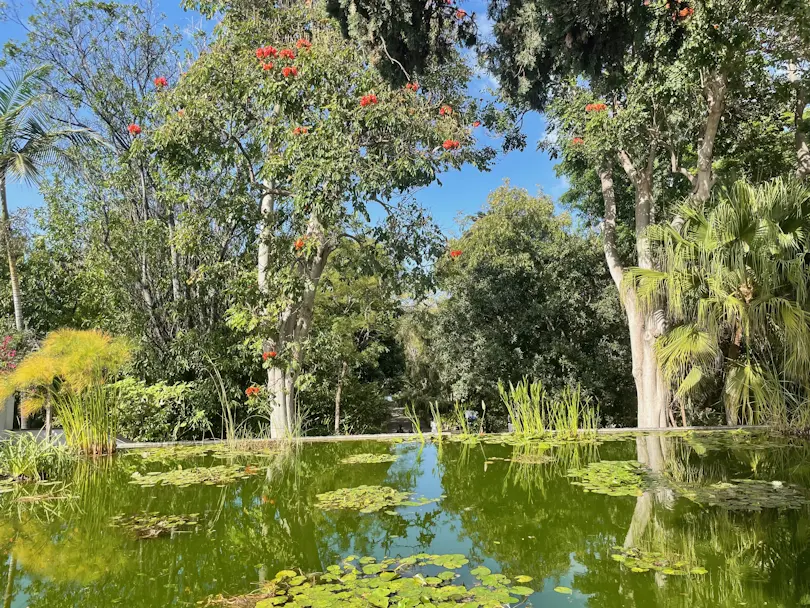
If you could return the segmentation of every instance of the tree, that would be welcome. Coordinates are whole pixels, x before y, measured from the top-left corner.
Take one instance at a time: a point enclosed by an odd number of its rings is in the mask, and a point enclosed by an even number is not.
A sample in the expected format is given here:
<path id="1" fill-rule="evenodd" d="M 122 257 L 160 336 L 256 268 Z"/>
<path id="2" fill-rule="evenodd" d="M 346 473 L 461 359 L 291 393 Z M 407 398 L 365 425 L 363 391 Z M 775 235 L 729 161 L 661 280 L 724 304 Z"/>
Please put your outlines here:
<path id="1" fill-rule="evenodd" d="M 244 184 L 255 202 L 242 213 L 256 222 L 256 269 L 237 286 L 240 301 L 230 309 L 231 320 L 263 354 L 277 353 L 266 358 L 267 388 L 273 398 L 272 431 L 276 437 L 289 432 L 294 424 L 297 383 L 305 365 L 305 343 L 310 334 L 316 294 L 331 255 L 345 238 L 361 242 L 371 237 L 392 254 L 396 263 L 418 277 L 425 277 L 426 263 L 437 242 L 432 223 L 407 195 L 410 189 L 431 183 L 439 171 L 471 161 L 484 167 L 494 151 L 473 147 L 472 124 L 478 108 L 466 99 L 465 83 L 472 71 L 460 60 L 403 87 L 393 88 L 369 65 L 361 46 L 343 39 L 336 23 L 324 15 L 320 4 L 268 6 L 264 3 L 241 0 L 228 3 L 212 45 L 197 59 L 165 101 L 167 123 L 155 136 L 162 157 L 174 161 L 179 176 L 189 168 L 225 166 L 233 178 Z M 381 210 L 380 221 L 372 222 L 371 205 Z M 202 2 L 200 8 L 210 12 L 217 7 Z"/>
<path id="2" fill-rule="evenodd" d="M 449 251 L 439 264 L 440 289 L 447 297 L 440 301 L 432 331 L 431 346 L 441 378 L 449 388 L 453 399 L 475 404 L 486 401 L 490 412 L 498 405 L 497 382 L 517 382 L 524 376 L 540 379 L 550 390 L 561 389 L 566 385 L 581 383 L 586 393 L 596 397 L 603 411 L 613 420 L 625 420 L 631 377 L 620 305 L 601 260 L 599 244 L 593 233 L 577 231 L 568 215 L 555 215 L 552 200 L 505 184 L 491 193 L 483 211 L 467 220 L 463 235 L 449 244 Z"/>
<path id="3" fill-rule="evenodd" d="M 563 156 L 562 173 L 580 173 L 573 181 L 587 189 L 577 193 L 592 203 L 595 186 L 603 201 L 602 219 L 606 261 L 624 302 L 630 333 L 639 408 L 638 425 L 644 427 L 666 425 L 670 396 L 655 355 L 655 341 L 663 332 L 661 310 L 642 315 L 633 295 L 620 286 L 627 259 L 623 259 L 621 237 L 625 226 L 635 232 L 635 252 L 629 263 L 653 269 L 646 228 L 668 215 L 668 208 L 690 191 L 697 205 L 708 200 L 716 180 L 726 174 L 752 172 L 758 180 L 781 174 L 786 153 L 782 143 L 790 136 L 794 166 L 806 156 L 804 119 L 807 59 L 808 6 L 795 0 L 750 1 L 722 0 L 629 2 L 624 0 L 557 3 L 551 0 L 507 0 L 489 2 L 489 16 L 494 20 L 493 38 L 480 45 L 481 56 L 500 82 L 502 95 L 518 108 L 551 110 L 549 148 Z M 409 55 L 407 41 L 424 33 L 424 20 L 417 20 L 409 13 L 391 13 L 393 21 L 382 26 L 385 2 L 336 2 L 335 10 L 343 16 L 349 35 L 361 36 L 374 47 L 405 49 L 398 59 L 407 69 L 422 61 Z M 445 37 L 431 37 L 443 48 L 464 40 L 451 25 Z M 792 116 L 792 133 L 783 129 L 784 112 Z M 782 32 L 779 45 L 768 45 L 772 32 Z M 791 86 L 785 86 L 786 75 L 791 75 Z M 443 9 L 431 5 L 436 15 Z"/>
<path id="4" fill-rule="evenodd" d="M 24 328 L 23 305 L 17 263 L 17 254 L 13 241 L 6 186 L 9 179 L 17 179 L 32 182 L 38 180 L 43 169 L 63 154 L 59 144 L 65 140 L 71 140 L 75 143 L 87 143 L 87 138 L 82 136 L 85 130 L 73 128 L 52 128 L 47 125 L 41 106 L 46 100 L 44 95 L 37 91 L 37 80 L 48 68 L 42 67 L 29 70 L 16 77 L 10 78 L 6 84 L 0 85 L 0 200 L 3 244 L 6 250 L 13 300 L 16 329 L 21 332 Z"/>
<path id="5" fill-rule="evenodd" d="M 810 251 L 810 191 L 806 186 L 781 179 L 755 187 L 741 182 L 721 192 L 700 208 L 685 203 L 679 210 L 684 222 L 680 227 L 658 226 L 649 232 L 651 240 L 662 261 L 661 270 L 629 269 L 627 276 L 645 309 L 663 308 L 672 324 L 656 345 L 663 371 L 682 404 L 704 393 L 718 375 L 722 386 L 722 398 L 728 423 L 773 423 L 786 426 L 790 415 L 802 414 L 807 406 L 810 371 L 807 367 L 810 347 L 810 316 L 808 258 Z"/>

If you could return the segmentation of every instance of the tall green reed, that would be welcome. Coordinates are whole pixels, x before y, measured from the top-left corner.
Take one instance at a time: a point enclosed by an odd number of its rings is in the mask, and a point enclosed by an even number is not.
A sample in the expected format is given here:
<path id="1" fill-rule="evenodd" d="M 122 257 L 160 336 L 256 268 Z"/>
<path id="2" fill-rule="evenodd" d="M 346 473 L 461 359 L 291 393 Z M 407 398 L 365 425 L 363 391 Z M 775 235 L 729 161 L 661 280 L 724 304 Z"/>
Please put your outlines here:
<path id="1" fill-rule="evenodd" d="M 80 392 L 62 391 L 56 397 L 54 410 L 63 428 L 66 443 L 84 453 L 93 455 L 110 454 L 116 450 L 116 440 L 119 428 L 118 403 L 120 395 L 118 389 L 110 385 L 92 385 Z"/>
<path id="2" fill-rule="evenodd" d="M 540 380 L 530 382 L 527 377 L 515 385 L 509 383 L 508 388 L 503 382 L 499 382 L 498 390 L 507 412 L 513 431 L 516 435 L 528 437 L 541 437 L 551 433 L 567 438 L 585 434 L 594 434 L 598 426 L 599 411 L 590 398 L 583 396 L 580 386 L 567 386 L 556 394 L 549 394 Z"/>

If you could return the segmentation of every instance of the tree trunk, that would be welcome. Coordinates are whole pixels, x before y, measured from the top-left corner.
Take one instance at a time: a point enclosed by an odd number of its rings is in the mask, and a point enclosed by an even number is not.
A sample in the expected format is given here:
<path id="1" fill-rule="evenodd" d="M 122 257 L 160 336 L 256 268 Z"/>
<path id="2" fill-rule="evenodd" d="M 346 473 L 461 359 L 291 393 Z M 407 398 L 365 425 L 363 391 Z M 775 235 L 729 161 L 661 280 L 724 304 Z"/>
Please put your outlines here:
<path id="1" fill-rule="evenodd" d="M 343 360 L 338 380 L 335 399 L 335 424 L 334 429 L 335 435 L 340 435 L 341 396 L 343 384 L 347 369 L 347 362 Z"/>
<path id="2" fill-rule="evenodd" d="M 2 219 L 3 243 L 6 249 L 11 285 L 16 329 L 21 332 L 24 328 L 24 323 L 21 299 L 21 292 L 15 256 L 12 247 L 12 241 L 10 217 L 7 200 L 6 183 L 6 179 L 5 175 L 0 175 L 0 200 L 2 204 Z"/>
<path id="3" fill-rule="evenodd" d="M 638 426 L 642 428 L 658 428 L 667 426 L 666 412 L 669 399 L 669 391 L 658 364 L 654 348 L 658 326 L 656 315 L 643 315 L 634 292 L 623 283 L 624 270 L 620 261 L 616 241 L 616 204 L 612 170 L 609 161 L 605 161 L 598 169 L 605 206 L 605 219 L 603 225 L 603 245 L 606 259 L 610 273 L 620 293 L 627 318 L 631 347 L 633 374 L 637 392 Z M 644 233 L 648 222 L 652 201 L 646 192 L 637 193 L 637 223 L 641 223 L 641 232 L 637 232 L 639 265 L 650 266 L 650 260 L 645 248 Z"/>
<path id="4" fill-rule="evenodd" d="M 726 75 L 719 72 L 715 72 L 708 75 L 705 85 L 705 91 L 708 109 L 708 113 L 703 133 L 698 143 L 697 173 L 695 177 L 693 194 L 698 202 L 705 202 L 709 200 L 714 183 L 714 176 L 712 168 L 714 146 L 724 110 L 728 83 Z"/>

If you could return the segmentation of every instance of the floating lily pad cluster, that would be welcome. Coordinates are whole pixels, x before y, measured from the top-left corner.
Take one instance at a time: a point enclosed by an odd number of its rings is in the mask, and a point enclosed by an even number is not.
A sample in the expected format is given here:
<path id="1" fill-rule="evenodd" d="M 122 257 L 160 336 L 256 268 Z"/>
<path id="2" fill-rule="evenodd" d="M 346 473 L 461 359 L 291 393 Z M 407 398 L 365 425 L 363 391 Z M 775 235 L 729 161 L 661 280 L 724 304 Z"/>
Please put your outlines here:
<path id="1" fill-rule="evenodd" d="M 197 529 L 199 514 L 179 515 L 161 515 L 156 512 L 126 516 L 122 515 L 114 516 L 111 521 L 112 525 L 124 528 L 132 532 L 137 538 L 142 539 L 156 538 L 160 536 L 174 532 L 190 532 Z"/>
<path id="2" fill-rule="evenodd" d="M 185 445 L 157 448 L 137 452 L 144 462 L 161 462 L 208 456 L 221 459 L 226 459 L 240 457 L 274 457 L 279 454 L 280 448 L 273 446 L 269 446 L 265 443 L 247 444 L 241 444 L 237 447 L 224 443 L 214 443 L 210 444 Z"/>
<path id="3" fill-rule="evenodd" d="M 396 461 L 399 457 L 394 454 L 384 453 L 380 454 L 362 453 L 360 454 L 355 454 L 347 457 L 341 460 L 341 463 L 346 464 L 365 464 L 388 463 Z"/>
<path id="4" fill-rule="evenodd" d="M 428 499 L 423 497 L 413 500 L 411 494 L 386 486 L 361 485 L 353 488 L 343 488 L 317 495 L 317 506 L 325 510 L 356 510 L 362 513 L 371 513 L 398 506 L 421 506 L 435 501 L 437 499 Z"/>
<path id="5" fill-rule="evenodd" d="M 599 461 L 588 464 L 585 468 L 573 469 L 566 473 L 568 477 L 579 478 L 572 484 L 581 486 L 587 491 L 614 496 L 639 496 L 652 487 L 652 481 L 643 465 L 636 461 Z"/>
<path id="6" fill-rule="evenodd" d="M 653 571 L 668 575 L 682 576 L 691 575 L 703 575 L 708 572 L 704 567 L 693 564 L 686 560 L 659 552 L 647 551 L 636 548 L 628 548 L 616 546 L 612 549 L 611 557 L 633 572 L 640 573 Z"/>
<path id="7" fill-rule="evenodd" d="M 173 470 L 157 472 L 151 472 L 144 474 L 137 472 L 132 473 L 130 483 L 145 487 L 151 487 L 159 485 L 172 485 L 180 487 L 185 487 L 198 484 L 222 486 L 251 476 L 262 471 L 258 468 L 250 466 L 226 465 L 221 465 L 210 467 L 179 468 Z"/>
<path id="8" fill-rule="evenodd" d="M 378 562 L 369 556 L 358 560 L 355 556 L 348 557 L 341 565 L 330 566 L 324 574 L 303 575 L 291 570 L 282 571 L 259 591 L 246 596 L 215 600 L 221 605 L 269 608 L 274 606 L 320 608 L 356 608 L 379 607 L 415 608 L 425 606 L 459 606 L 497 608 L 518 604 L 535 591 L 524 584 L 533 580 L 527 576 L 517 577 L 513 580 L 501 574 L 493 574 L 486 568 L 476 568 L 471 571 L 477 582 L 471 586 L 456 583 L 457 571 L 469 562 L 463 555 L 435 555 L 421 554 L 402 559 L 388 558 Z"/>
<path id="9" fill-rule="evenodd" d="M 738 479 L 731 482 L 721 482 L 704 486 L 693 484 L 677 488 L 682 495 L 700 504 L 715 506 L 731 511 L 759 511 L 765 508 L 798 509 L 809 503 L 808 494 L 800 488 L 780 481 L 770 481 Z"/>

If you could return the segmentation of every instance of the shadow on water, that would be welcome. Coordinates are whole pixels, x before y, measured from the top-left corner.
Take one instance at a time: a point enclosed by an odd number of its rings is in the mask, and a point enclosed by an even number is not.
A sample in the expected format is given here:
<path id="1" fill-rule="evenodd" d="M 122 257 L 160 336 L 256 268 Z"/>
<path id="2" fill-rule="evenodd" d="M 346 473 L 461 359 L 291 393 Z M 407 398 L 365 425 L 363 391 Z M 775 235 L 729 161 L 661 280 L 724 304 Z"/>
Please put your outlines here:
<path id="1" fill-rule="evenodd" d="M 464 553 L 474 566 L 481 564 L 511 576 L 522 574 L 534 577 L 534 606 L 628 607 L 800 606 L 810 604 L 810 510 L 766 508 L 760 511 L 734 511 L 694 503 L 677 489 L 740 479 L 780 480 L 810 488 L 810 449 L 807 444 L 720 442 L 710 438 L 651 435 L 632 440 L 556 445 L 538 443 L 513 446 L 487 443 L 391 444 L 370 441 L 309 444 L 271 456 L 242 455 L 223 459 L 210 454 L 187 457 L 130 454 L 103 461 L 84 461 L 78 464 L 65 485 L 0 495 L 0 549 L 6 557 L 2 574 L 4 608 L 133 607 L 193 606 L 211 595 L 246 593 L 284 568 L 319 571 L 349 555 L 402 557 L 418 553 Z M 646 465 L 654 482 L 638 496 L 613 496 L 583 491 L 566 473 L 600 460 L 637 461 Z M 363 484 L 387 486 L 438 501 L 363 514 L 356 511 L 325 511 L 317 506 L 317 494 Z M 253 474 L 227 485 L 141 486 L 130 483 L 132 474 L 223 464 L 245 467 Z M 674 576 L 655 571 L 635 573 L 610 556 L 621 547 L 679 558 L 707 569 L 704 575 Z M 111 521 L 116 515 L 196 515 L 197 526 L 142 540 Z M 397 453 L 395 463 L 341 464 L 348 454 Z M 554 592 L 558 586 L 571 588 L 571 595 Z"/>

